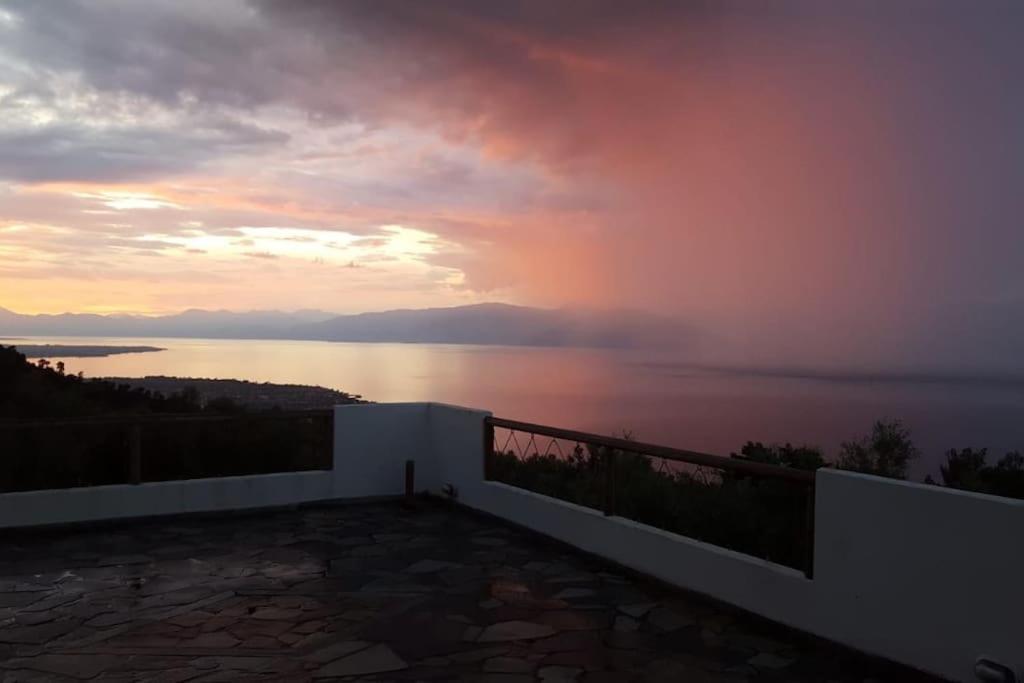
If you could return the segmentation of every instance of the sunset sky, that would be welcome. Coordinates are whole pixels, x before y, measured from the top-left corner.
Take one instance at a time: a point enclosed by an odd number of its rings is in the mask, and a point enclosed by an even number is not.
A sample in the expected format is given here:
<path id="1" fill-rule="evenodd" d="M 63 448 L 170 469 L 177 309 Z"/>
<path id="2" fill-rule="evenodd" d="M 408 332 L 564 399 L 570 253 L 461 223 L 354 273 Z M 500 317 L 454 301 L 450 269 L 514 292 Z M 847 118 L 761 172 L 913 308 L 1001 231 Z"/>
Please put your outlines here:
<path id="1" fill-rule="evenodd" d="M 499 301 L 554 307 L 637 308 L 667 313 L 773 358 L 802 353 L 821 359 L 928 356 L 949 363 L 1016 357 L 1024 334 L 1024 2 L 906 1 L 478 2 L 310 2 L 211 0 L 0 0 L 0 306 L 24 313 L 75 311 L 161 314 L 189 308 L 370 310 Z"/>

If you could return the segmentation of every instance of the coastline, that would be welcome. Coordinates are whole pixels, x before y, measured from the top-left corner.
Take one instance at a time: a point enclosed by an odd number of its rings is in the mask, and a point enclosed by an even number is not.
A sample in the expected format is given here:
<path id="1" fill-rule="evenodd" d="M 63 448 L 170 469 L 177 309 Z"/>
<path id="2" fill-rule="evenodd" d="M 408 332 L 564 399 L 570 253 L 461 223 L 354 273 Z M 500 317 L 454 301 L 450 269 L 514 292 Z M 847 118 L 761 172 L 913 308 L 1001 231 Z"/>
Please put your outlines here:
<path id="1" fill-rule="evenodd" d="M 178 377 L 157 375 L 138 378 L 118 377 L 101 377 L 97 379 L 170 395 L 187 390 L 198 391 L 200 402 L 205 403 L 219 399 L 228 399 L 242 407 L 258 410 L 280 409 L 287 410 L 297 410 L 330 408 L 336 405 L 367 402 L 361 396 L 316 385 L 284 384 L 233 379 Z"/>
<path id="2" fill-rule="evenodd" d="M 44 344 L 23 344 L 15 343 L 10 345 L 30 359 L 73 358 L 107 357 L 112 355 L 142 353 L 165 351 L 167 348 L 141 345 L 137 346 L 82 345 Z M 18 341 L 16 338 L 9 341 Z"/>

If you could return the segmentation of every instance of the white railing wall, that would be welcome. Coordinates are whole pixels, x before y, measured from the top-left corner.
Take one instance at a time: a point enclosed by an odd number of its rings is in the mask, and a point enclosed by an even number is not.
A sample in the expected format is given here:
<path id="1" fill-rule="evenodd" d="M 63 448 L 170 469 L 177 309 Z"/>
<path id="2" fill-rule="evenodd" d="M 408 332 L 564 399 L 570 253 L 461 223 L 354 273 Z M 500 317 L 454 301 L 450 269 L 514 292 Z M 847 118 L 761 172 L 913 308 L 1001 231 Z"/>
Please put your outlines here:
<path id="1" fill-rule="evenodd" d="M 22 527 L 205 512 L 252 509 L 273 506 L 284 506 L 333 498 L 333 479 L 331 471 L 310 471 L 148 483 L 18 492 L 0 494 L 0 528 Z"/>
<path id="2" fill-rule="evenodd" d="M 415 461 L 416 489 L 439 494 L 447 484 L 456 489 L 459 503 L 497 516 L 680 587 L 696 591 L 799 629 L 954 680 L 974 682 L 974 662 L 982 655 L 1024 673 L 1024 502 L 825 469 L 817 473 L 814 579 L 807 579 L 801 572 L 596 511 L 483 479 L 484 421 L 488 412 L 432 403 L 346 405 L 335 408 L 334 470 L 0 494 L 0 528 L 196 512 L 258 508 L 320 501 L 362 499 L 402 494 L 407 460 Z"/>
<path id="3" fill-rule="evenodd" d="M 680 587 L 696 591 L 801 630 L 953 680 L 973 681 L 976 658 L 986 657 L 1024 673 L 1024 502 L 834 470 L 820 470 L 817 476 L 815 522 L 815 578 L 807 579 L 802 572 L 603 513 L 484 479 L 482 455 L 486 412 L 438 404 L 398 406 L 339 406 L 336 436 L 355 477 L 369 452 L 390 493 L 400 492 L 405 459 L 415 459 L 418 487 L 437 493 L 447 483 L 456 488 L 459 502 L 542 533 Z M 391 438 L 389 449 L 367 443 L 381 438 L 371 414 L 378 410 L 390 411 L 384 424 L 403 433 L 400 441 L 416 445 L 407 451 Z"/>

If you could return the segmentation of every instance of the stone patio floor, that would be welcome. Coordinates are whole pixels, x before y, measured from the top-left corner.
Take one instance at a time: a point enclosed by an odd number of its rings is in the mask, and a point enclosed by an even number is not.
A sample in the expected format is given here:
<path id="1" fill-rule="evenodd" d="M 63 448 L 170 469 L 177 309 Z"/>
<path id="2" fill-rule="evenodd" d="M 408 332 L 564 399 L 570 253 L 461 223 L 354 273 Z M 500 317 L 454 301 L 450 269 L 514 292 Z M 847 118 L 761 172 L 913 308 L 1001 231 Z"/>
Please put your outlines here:
<path id="1" fill-rule="evenodd" d="M 391 503 L 304 508 L 244 515 L 177 518 L 83 528 L 7 532 L 0 536 L 0 679 L 4 681 L 243 681 L 247 680 L 472 681 L 842 681 L 925 680 L 905 670 L 766 623 L 701 598 L 620 573 L 597 560 L 524 532 L 440 503 L 422 502 L 411 512 Z"/>

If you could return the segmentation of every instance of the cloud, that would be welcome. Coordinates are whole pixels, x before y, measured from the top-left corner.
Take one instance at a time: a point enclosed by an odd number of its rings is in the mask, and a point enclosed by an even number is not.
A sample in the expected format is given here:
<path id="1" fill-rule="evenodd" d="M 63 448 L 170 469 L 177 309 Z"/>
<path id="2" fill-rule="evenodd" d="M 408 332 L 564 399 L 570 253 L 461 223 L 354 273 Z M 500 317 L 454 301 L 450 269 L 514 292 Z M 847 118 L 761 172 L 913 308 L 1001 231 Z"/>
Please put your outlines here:
<path id="1" fill-rule="evenodd" d="M 225 104 L 248 107 L 272 101 L 278 96 L 274 79 L 261 69 L 256 56 L 275 44 L 274 37 L 241 3 L 230 0 L 214 3 L 191 0 L 156 0 L 143 6 L 123 0 L 102 3 L 74 0 L 58 4 L 13 0 L 4 6 L 18 20 L 4 31 L 4 51 L 22 58 L 22 71 L 29 75 L 67 74 L 77 76 L 96 89 L 112 93 L 131 93 L 169 106 Z"/>
<path id="2" fill-rule="evenodd" d="M 365 63 L 385 74 L 365 111 L 378 119 L 433 127 L 451 141 L 476 144 L 489 158 L 540 165 L 549 182 L 572 184 L 578 193 L 608 192 L 597 211 L 534 211 L 513 221 L 515 228 L 490 230 L 495 258 L 450 257 L 479 288 L 514 283 L 532 295 L 651 306 L 679 312 L 726 330 L 733 343 L 781 358 L 802 353 L 837 363 L 851 357 L 914 360 L 937 334 L 964 340 L 963 312 L 1024 291 L 1024 281 L 1009 255 L 1024 249 L 1018 186 L 1024 178 L 1024 135 L 1016 122 L 1024 115 L 1024 98 L 1013 84 L 1024 53 L 1016 36 L 1024 21 L 1020 4 L 996 2 L 968 10 L 960 3 L 861 4 L 833 9 L 805 1 L 752 7 L 745 3 L 559 3 L 539 9 L 535 3 L 440 3 L 308 4 L 300 11 L 273 1 L 259 5 L 273 22 L 318 38 L 337 64 Z M 830 341 L 825 347 L 807 348 L 824 330 Z"/>
<path id="3" fill-rule="evenodd" d="M 370 3 L 265 1 L 52 2 L 10 1 L 0 28 L 0 175 L 19 184 L 5 195 L 1 220 L 53 226 L 106 250 L 106 239 L 183 234 L 185 221 L 200 223 L 204 235 L 227 235 L 244 227 L 293 226 L 365 237 L 365 269 L 337 269 L 360 284 L 364 301 L 390 302 L 402 288 L 411 302 L 499 295 L 530 303 L 630 305 L 670 311 L 717 330 L 741 349 L 779 358 L 802 354 L 824 360 L 915 358 L 927 341 L 945 333 L 966 340 L 971 310 L 995 311 L 1024 295 L 1024 277 L 1014 259 L 1024 248 L 1019 187 L 1024 177 L 1024 96 L 1016 85 L 1024 51 L 1018 38 L 1024 15 L 1020 3 L 904 2 L 900 3 L 738 2 L 508 2 L 381 0 Z M 400 280 L 375 280 L 374 263 L 395 263 L 385 225 L 400 225 L 437 236 L 441 244 Z M 61 195 L 107 182 L 181 206 L 98 214 L 112 207 Z M 226 287 L 222 305 L 246 292 Z M 37 251 L 58 248 L 44 235 Z M 218 272 L 230 279 L 234 262 Z M 294 296 L 306 285 L 296 275 Z"/>
<path id="4" fill-rule="evenodd" d="M 168 130 L 143 127 L 107 129 L 96 129 L 64 124 L 56 124 L 24 129 L 0 129 L 0 179 L 29 183 L 64 181 L 85 181 L 97 183 L 123 181 L 140 182 L 148 179 L 172 177 L 197 168 L 224 155 L 283 144 L 289 137 L 285 134 L 230 122 L 214 128 Z"/>

